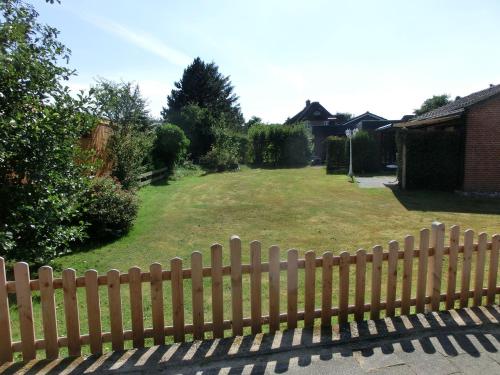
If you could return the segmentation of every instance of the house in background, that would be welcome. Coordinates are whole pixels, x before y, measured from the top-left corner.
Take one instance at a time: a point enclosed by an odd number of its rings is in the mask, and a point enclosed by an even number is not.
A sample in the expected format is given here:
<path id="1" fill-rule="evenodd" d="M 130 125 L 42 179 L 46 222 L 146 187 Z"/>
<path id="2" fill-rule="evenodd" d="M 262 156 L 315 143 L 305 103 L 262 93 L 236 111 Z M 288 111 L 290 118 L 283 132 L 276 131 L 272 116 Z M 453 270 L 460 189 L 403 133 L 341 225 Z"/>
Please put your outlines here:
<path id="1" fill-rule="evenodd" d="M 357 128 L 362 130 L 373 131 L 377 128 L 392 122 L 382 117 L 369 112 L 366 112 L 349 120 L 342 114 L 333 115 L 318 102 L 312 102 L 307 99 L 304 109 L 291 118 L 287 119 L 286 124 L 303 123 L 310 127 L 313 137 L 313 155 L 323 161 L 326 159 L 326 152 L 325 141 L 327 137 L 332 136 L 344 137 L 347 129 L 352 129 Z"/>
<path id="2" fill-rule="evenodd" d="M 454 132 L 461 140 L 460 153 L 448 155 L 452 162 L 458 163 L 460 172 L 457 178 L 455 189 L 466 191 L 489 192 L 500 192 L 500 85 L 491 85 L 486 89 L 458 99 L 437 109 L 416 117 L 408 121 L 395 125 L 396 128 L 406 128 L 409 132 L 413 131 L 436 132 Z M 411 178 L 408 174 L 405 161 L 406 151 L 403 146 L 402 165 L 402 177 L 401 186 L 405 187 L 407 178 Z M 428 173 L 433 173 L 435 177 L 439 178 L 440 168 L 434 168 L 430 165 Z"/>

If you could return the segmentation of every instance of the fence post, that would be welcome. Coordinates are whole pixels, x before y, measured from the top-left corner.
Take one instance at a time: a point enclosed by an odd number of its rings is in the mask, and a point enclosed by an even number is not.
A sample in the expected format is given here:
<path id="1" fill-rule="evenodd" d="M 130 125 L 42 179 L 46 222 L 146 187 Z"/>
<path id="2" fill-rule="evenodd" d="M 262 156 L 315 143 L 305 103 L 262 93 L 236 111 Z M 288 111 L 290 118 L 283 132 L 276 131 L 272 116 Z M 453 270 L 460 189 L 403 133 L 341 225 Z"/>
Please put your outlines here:
<path id="1" fill-rule="evenodd" d="M 345 251 L 340 253 L 339 270 L 339 306 L 338 321 L 340 325 L 347 323 L 348 319 L 348 313 L 349 291 L 349 280 L 350 254 Z"/>
<path id="2" fill-rule="evenodd" d="M 305 255 L 305 292 L 304 299 L 305 303 L 304 320 L 304 327 L 310 328 L 314 326 L 315 295 L 315 281 L 316 277 L 315 272 L 315 261 L 316 257 L 314 251 L 307 251 Z"/>
<path id="3" fill-rule="evenodd" d="M 115 269 L 107 271 L 107 281 L 109 310 L 110 324 L 111 328 L 112 348 L 113 351 L 120 351 L 124 349 L 124 341 L 122 315 L 121 297 L 120 276 L 120 272 Z"/>
<path id="4" fill-rule="evenodd" d="M 408 315 L 410 312 L 411 289 L 412 283 L 413 264 L 414 244 L 414 236 L 406 236 L 404 242 L 404 258 L 402 286 L 401 309 L 401 315 Z"/>
<path id="5" fill-rule="evenodd" d="M 457 275 L 458 253 L 459 246 L 460 228 L 455 225 L 450 228 L 450 251 L 449 256 L 448 277 L 448 281 L 446 297 L 446 309 L 449 310 L 454 308 L 455 302 L 456 280 Z"/>
<path id="6" fill-rule="evenodd" d="M 129 278 L 130 312 L 131 310 L 132 339 L 134 348 L 144 348 L 144 330 L 143 307 L 142 297 L 143 298 L 142 290 L 141 269 L 138 267 L 131 267 L 128 272 Z"/>
<path id="7" fill-rule="evenodd" d="M 280 324 L 280 250 L 278 246 L 271 246 L 269 250 L 269 329 L 271 333 L 279 330 Z"/>
<path id="8" fill-rule="evenodd" d="M 431 298 L 431 300 L 427 307 L 429 311 L 439 311 L 441 287 L 444 244 L 444 236 L 445 228 L 443 223 L 433 221 L 431 229 L 431 239 L 430 244 L 434 251 L 433 256 L 429 258 L 428 268 L 427 293 Z"/>
<path id="9" fill-rule="evenodd" d="M 382 270 L 383 248 L 379 245 L 373 247 L 372 271 L 371 288 L 371 300 L 370 315 L 370 319 L 375 320 L 380 319 L 380 306 L 381 290 Z"/>
<path id="10" fill-rule="evenodd" d="M 478 248 L 476 261 L 475 278 L 474 289 L 473 306 L 480 306 L 482 303 L 482 297 L 484 278 L 484 272 L 486 252 L 487 242 L 487 233 L 480 233 L 478 237 Z"/>
<path id="11" fill-rule="evenodd" d="M 471 266 L 473 246 L 473 242 L 474 232 L 470 229 L 465 231 L 464 236 L 464 248 L 461 281 L 460 304 L 460 308 L 464 308 L 468 306 L 469 294 L 470 283 L 471 273 Z"/>
<path id="12" fill-rule="evenodd" d="M 57 325 L 55 300 L 53 284 L 53 271 L 51 267 L 47 266 L 44 266 L 39 269 L 39 280 L 43 327 L 44 335 L 46 358 L 49 359 L 56 359 L 59 353 Z"/>
<path id="13" fill-rule="evenodd" d="M 177 257 L 171 260 L 171 288 L 172 306 L 173 328 L 173 332 L 174 342 L 183 342 L 185 339 L 184 302 L 183 283 L 182 266 L 182 262 L 181 258 Z"/>
<path id="14" fill-rule="evenodd" d="M 293 329 L 297 328 L 297 314 L 298 292 L 298 251 L 295 249 L 290 249 L 287 253 L 287 321 L 287 329 Z"/>
<path id="15" fill-rule="evenodd" d="M 223 296 L 222 253 L 222 246 L 219 244 L 215 244 L 211 246 L 212 284 L 212 304 L 213 326 L 213 332 L 214 338 L 221 338 L 224 336 L 223 319 L 223 311 L 224 305 Z"/>
<path id="16" fill-rule="evenodd" d="M 199 340 L 204 339 L 204 317 L 203 294 L 203 273 L 202 256 L 201 252 L 196 251 L 191 254 L 191 261 L 192 273 L 191 277 L 192 281 L 192 295 L 193 317 L 193 333 L 194 339 Z"/>
<path id="17" fill-rule="evenodd" d="M 366 276 L 366 252 L 363 248 L 356 251 L 356 273 L 355 296 L 355 312 L 354 316 L 356 321 L 359 322 L 363 321 L 364 317 L 365 292 Z"/>
<path id="18" fill-rule="evenodd" d="M 154 263 L 150 265 L 150 279 L 151 295 L 152 313 L 153 337 L 154 345 L 162 345 L 165 343 L 164 320 L 163 286 L 162 277 L 162 266 L 158 263 Z"/>
<path id="19" fill-rule="evenodd" d="M 396 299 L 397 279 L 397 265 L 398 257 L 399 245 L 397 241 L 390 241 L 389 244 L 388 265 L 387 276 L 387 291 L 386 295 L 387 299 L 386 304 L 386 316 L 391 317 L 395 317 L 395 303 Z"/>
<path id="20" fill-rule="evenodd" d="M 426 288 L 427 274 L 428 263 L 429 245 L 429 230 L 426 228 L 420 231 L 419 250 L 419 257 L 418 268 L 417 283 L 416 306 L 416 313 L 423 313 L 425 310 Z"/>
<path id="21" fill-rule="evenodd" d="M 98 288 L 98 274 L 96 270 L 89 270 L 85 272 L 85 285 L 86 291 L 87 313 L 88 326 L 90 342 L 90 350 L 93 356 L 102 352 L 102 330 L 101 321 L 100 300 Z"/>
<path id="22" fill-rule="evenodd" d="M 321 321 L 321 325 L 324 327 L 330 327 L 331 325 L 332 294 L 333 253 L 329 251 L 323 254 L 322 273 L 322 298 Z"/>
<path id="23" fill-rule="evenodd" d="M 251 326 L 252 334 L 256 334 L 261 332 L 262 321 L 261 318 L 262 314 L 261 301 L 261 245 L 259 241 L 252 241 L 250 244 L 251 272 L 250 276 L 251 282 Z"/>
<path id="24" fill-rule="evenodd" d="M 0 341 L 0 365 L 5 362 L 9 362 L 13 361 L 13 356 L 11 344 L 12 344 L 10 320 L 9 303 L 8 299 L 6 274 L 4 258 L 0 257 L 0 337 L 2 338 Z"/>
<path id="25" fill-rule="evenodd" d="M 242 273 L 241 250 L 241 239 L 237 236 L 232 236 L 230 240 L 230 251 L 231 273 L 231 288 L 232 310 L 232 328 L 233 336 L 238 336 L 243 335 L 243 308 L 242 285 Z"/>
<path id="26" fill-rule="evenodd" d="M 68 344 L 68 352 L 70 356 L 81 356 L 80 332 L 78 304 L 76 290 L 76 271 L 73 269 L 65 269 L 62 273 L 64 301 L 64 306 L 66 322 L 66 328 Z"/>
<path id="27" fill-rule="evenodd" d="M 498 273 L 499 260 L 500 240 L 500 235 L 498 233 L 492 237 L 492 246 L 490 254 L 489 267 L 488 283 L 487 302 L 490 305 L 495 303 L 496 286 L 496 282 Z"/>

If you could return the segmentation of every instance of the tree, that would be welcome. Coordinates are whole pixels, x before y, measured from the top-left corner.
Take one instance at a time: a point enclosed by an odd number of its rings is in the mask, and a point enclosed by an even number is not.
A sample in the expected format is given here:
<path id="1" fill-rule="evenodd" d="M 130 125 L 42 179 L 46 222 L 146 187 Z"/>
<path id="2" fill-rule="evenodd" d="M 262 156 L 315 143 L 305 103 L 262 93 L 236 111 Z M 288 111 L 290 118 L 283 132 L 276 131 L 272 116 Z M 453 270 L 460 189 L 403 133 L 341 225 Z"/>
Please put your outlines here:
<path id="1" fill-rule="evenodd" d="M 153 156 L 158 168 L 167 167 L 171 170 L 178 163 L 179 163 L 186 159 L 189 142 L 182 129 L 175 125 L 166 123 L 160 126 L 156 129 L 156 136 L 153 148 Z"/>
<path id="2" fill-rule="evenodd" d="M 175 88 L 171 92 L 167 99 L 168 108 L 163 108 L 162 114 L 165 120 L 174 112 L 178 112 L 187 105 L 194 104 L 202 108 L 208 109 L 213 115 L 217 116 L 224 114 L 231 125 L 235 127 L 240 126 L 244 123 L 240 107 L 238 103 L 238 96 L 233 92 L 234 88 L 229 77 L 221 74 L 218 67 L 214 62 L 206 63 L 198 57 L 184 71 L 181 80 L 174 83 Z"/>
<path id="3" fill-rule="evenodd" d="M 257 116 L 252 116 L 247 122 L 245 125 L 245 127 L 247 131 L 253 126 L 258 124 L 262 124 L 263 123 L 261 118 Z"/>
<path id="4" fill-rule="evenodd" d="M 1 20 L 0 31 L 0 168 L 0 250 L 10 260 L 23 260 L 36 263 L 45 262 L 56 255 L 69 251 L 71 244 L 86 237 L 86 225 L 82 220 L 82 198 L 88 187 L 90 170 L 78 145 L 79 138 L 95 124 L 88 109 L 89 99 L 81 94 L 75 99 L 69 93 L 69 89 L 61 83 L 73 74 L 73 70 L 60 64 L 69 59 L 70 51 L 57 39 L 58 31 L 50 26 L 41 24 L 37 20 L 38 14 L 32 6 L 19 0 L 5 0 L 0 3 Z"/>
<path id="5" fill-rule="evenodd" d="M 139 87 L 129 82 L 117 82 L 101 79 L 91 90 L 97 103 L 95 115 L 108 121 L 113 131 L 108 147 L 113 158 L 112 176 L 117 178 L 125 189 L 129 190 L 138 187 L 137 177 L 146 170 L 144 163 L 148 158 L 152 147 L 153 137 L 151 122 L 145 99 L 141 95 Z"/>
<path id="6" fill-rule="evenodd" d="M 450 96 L 447 94 L 443 94 L 441 95 L 433 96 L 430 98 L 426 99 L 423 103 L 420 108 L 414 110 L 414 114 L 417 115 L 421 115 L 423 114 L 431 111 L 447 104 L 450 103 Z"/>

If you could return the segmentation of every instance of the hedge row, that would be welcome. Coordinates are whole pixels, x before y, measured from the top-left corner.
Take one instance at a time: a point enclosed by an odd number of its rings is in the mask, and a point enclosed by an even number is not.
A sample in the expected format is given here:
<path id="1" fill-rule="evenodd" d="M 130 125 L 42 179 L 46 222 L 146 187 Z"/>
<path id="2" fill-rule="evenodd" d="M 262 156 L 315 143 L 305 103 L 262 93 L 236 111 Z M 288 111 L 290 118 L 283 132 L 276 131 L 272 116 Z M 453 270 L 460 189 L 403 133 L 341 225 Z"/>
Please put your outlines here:
<path id="1" fill-rule="evenodd" d="M 402 151 L 403 143 L 406 143 L 406 189 L 454 190 L 460 186 L 462 175 L 463 156 L 462 153 L 462 138 L 460 132 L 435 131 L 405 130 L 401 130 L 398 134 L 397 138 L 398 156 L 398 164 L 402 166 Z M 398 179 L 402 184 L 402 168 L 398 169 Z"/>
<path id="2" fill-rule="evenodd" d="M 311 136 L 305 126 L 300 125 L 256 125 L 251 128 L 248 133 L 249 144 L 248 157 L 250 163 L 256 166 L 277 167 L 304 166 L 310 164 L 311 152 Z"/>
<path id="3" fill-rule="evenodd" d="M 352 140 L 353 150 L 353 169 L 354 173 L 370 173 L 380 171 L 380 156 L 379 145 L 376 139 L 365 131 L 361 131 L 356 134 Z M 348 167 L 349 161 L 349 142 L 348 138 L 331 136 L 326 139 L 327 159 L 326 158 L 327 170 L 330 173 Z"/>

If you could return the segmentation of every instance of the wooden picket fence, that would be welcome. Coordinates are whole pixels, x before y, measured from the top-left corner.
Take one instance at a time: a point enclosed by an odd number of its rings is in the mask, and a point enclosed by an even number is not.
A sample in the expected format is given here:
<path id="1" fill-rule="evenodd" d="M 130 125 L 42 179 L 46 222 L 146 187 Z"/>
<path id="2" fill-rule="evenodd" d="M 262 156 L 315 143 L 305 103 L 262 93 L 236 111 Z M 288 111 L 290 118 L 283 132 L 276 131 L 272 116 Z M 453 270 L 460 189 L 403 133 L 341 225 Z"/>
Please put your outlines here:
<path id="1" fill-rule="evenodd" d="M 139 186 L 142 186 L 147 185 L 159 180 L 166 178 L 168 174 L 169 169 L 168 167 L 164 167 L 164 168 L 157 169 L 152 171 L 150 171 L 143 173 L 139 176 L 137 180 L 139 184 Z"/>
<path id="2" fill-rule="evenodd" d="M 356 321 L 379 318 L 382 311 L 389 317 L 406 314 L 468 306 L 470 298 L 473 305 L 494 304 L 500 288 L 497 284 L 500 235 L 494 235 L 489 243 L 486 233 L 480 233 L 475 244 L 473 230 L 465 230 L 463 246 L 459 243 L 460 231 L 457 226 L 450 227 L 449 246 L 445 246 L 445 229 L 442 223 L 433 223 L 432 228 L 420 230 L 419 247 L 415 247 L 413 236 L 406 236 L 402 251 L 396 241 L 390 241 L 387 252 L 380 246 L 375 246 L 370 254 L 361 248 L 354 256 L 344 251 L 337 256 L 327 251 L 319 257 L 312 251 L 305 252 L 305 259 L 299 259 L 297 249 L 288 250 L 286 260 L 282 260 L 278 246 L 269 247 L 268 262 L 262 262 L 260 241 L 250 242 L 249 264 L 242 264 L 242 248 L 240 239 L 234 235 L 230 241 L 230 265 L 223 265 L 223 247 L 215 243 L 211 248 L 211 265 L 204 268 L 200 251 L 191 254 L 191 268 L 184 269 L 181 258 L 172 258 L 169 270 L 165 270 L 160 263 L 153 263 L 147 273 L 133 266 L 126 274 L 113 269 L 102 275 L 91 269 L 78 278 L 74 269 L 64 269 L 61 278 L 54 278 L 51 267 L 46 266 L 39 268 L 38 279 L 31 280 L 28 264 L 21 262 L 14 265 L 14 281 L 7 281 L 4 260 L 0 257 L 0 363 L 12 361 L 15 352 L 21 352 L 23 360 L 35 359 L 37 350 L 44 350 L 48 359 L 58 358 L 60 349 L 66 347 L 70 356 L 81 355 L 82 345 L 89 345 L 92 355 L 103 352 L 103 343 L 111 342 L 112 350 L 123 350 L 125 341 L 131 340 L 134 348 L 144 347 L 146 338 L 152 338 L 155 345 L 165 343 L 166 336 L 171 336 L 175 342 L 184 342 L 188 333 L 195 339 L 203 339 L 208 331 L 217 339 L 229 335 L 243 335 L 245 327 L 251 327 L 246 332 L 259 333 L 266 324 L 271 333 L 285 326 L 293 330 L 301 320 L 305 327 L 312 327 L 316 320 L 323 326 L 331 326 L 334 321 L 344 325 L 351 317 Z M 13 342 L 12 337 L 8 294 L 15 294 L 19 319 L 20 341 Z M 61 336 L 57 326 L 57 312 L 54 295 L 57 289 L 63 289 L 66 336 Z M 39 291 L 42 314 L 43 338 L 35 337 L 33 306 L 33 291 Z M 85 290 L 88 333 L 81 335 L 77 293 L 78 287 Z M 131 330 L 125 330 L 122 312 L 122 284 L 128 284 L 130 303 Z M 144 327 L 143 284 L 150 284 L 152 327 Z M 171 282 L 172 325 L 165 325 L 164 302 L 164 285 Z M 184 280 L 191 279 L 192 322 L 186 324 L 185 315 Z M 224 277 L 230 277 L 231 313 L 225 310 L 223 283 Z M 304 269 L 303 311 L 298 311 L 299 283 L 299 271 Z M 286 275 L 286 310 L 280 307 L 281 275 L 282 270 Z M 109 311 L 101 311 L 99 290 L 101 286 L 107 289 Z M 334 281 L 332 275 L 336 267 L 338 276 L 338 306 L 332 306 Z M 243 317 L 244 288 L 249 288 L 250 316 Z M 262 275 L 268 273 L 268 301 L 262 301 Z M 102 313 L 109 313 L 110 332 L 103 332 L 101 318 Z M 204 277 L 211 280 L 211 300 L 204 298 Z M 206 322 L 204 318 L 204 306 L 208 301 L 212 311 L 212 322 Z M 350 301 L 349 284 L 352 275 L 354 280 L 354 300 Z M 402 271 L 400 295 L 398 299 L 398 268 Z M 263 303 L 268 303 L 270 314 L 263 316 L 262 310 Z M 320 291 L 321 305 L 316 304 L 316 291 Z M 371 296 L 365 294 L 367 283 L 371 284 Z M 243 281 L 243 275 L 249 275 L 249 283 Z M 385 302 L 380 298 L 385 287 Z M 459 276 L 461 287 L 457 290 Z M 371 276 L 368 281 L 367 270 Z"/>

